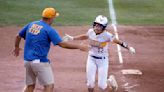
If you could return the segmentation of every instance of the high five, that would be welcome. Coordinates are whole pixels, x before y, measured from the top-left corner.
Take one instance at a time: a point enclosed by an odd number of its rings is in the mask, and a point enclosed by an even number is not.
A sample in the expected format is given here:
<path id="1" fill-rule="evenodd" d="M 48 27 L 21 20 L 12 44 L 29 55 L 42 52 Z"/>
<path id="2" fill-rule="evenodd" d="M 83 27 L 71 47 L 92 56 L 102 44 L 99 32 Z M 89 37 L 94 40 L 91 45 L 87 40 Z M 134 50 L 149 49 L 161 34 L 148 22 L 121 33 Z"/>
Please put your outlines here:
<path id="1" fill-rule="evenodd" d="M 108 26 L 108 21 L 107 17 L 106 17 L 102 15 L 98 15 L 93 23 L 93 27 L 89 29 L 87 33 L 82 35 L 74 36 L 75 37 L 68 35 L 64 36 L 63 39 L 64 41 L 75 40 L 84 40 L 89 39 L 89 50 L 87 62 L 86 68 L 87 78 L 87 82 L 88 92 L 94 92 L 95 82 L 96 75 L 96 71 L 98 71 L 98 87 L 100 88 L 100 92 L 104 92 L 106 91 L 108 87 L 107 85 L 108 67 L 109 63 L 108 54 L 108 44 L 112 42 L 118 44 L 123 47 L 130 51 L 131 53 L 135 53 L 135 49 L 134 48 L 127 45 L 126 43 L 119 40 L 115 38 L 115 36 L 107 31 L 106 30 L 107 24 Z M 112 77 L 112 81 L 109 81 L 114 83 L 110 83 L 114 91 L 116 91 L 118 86 L 116 82 L 114 77 Z"/>

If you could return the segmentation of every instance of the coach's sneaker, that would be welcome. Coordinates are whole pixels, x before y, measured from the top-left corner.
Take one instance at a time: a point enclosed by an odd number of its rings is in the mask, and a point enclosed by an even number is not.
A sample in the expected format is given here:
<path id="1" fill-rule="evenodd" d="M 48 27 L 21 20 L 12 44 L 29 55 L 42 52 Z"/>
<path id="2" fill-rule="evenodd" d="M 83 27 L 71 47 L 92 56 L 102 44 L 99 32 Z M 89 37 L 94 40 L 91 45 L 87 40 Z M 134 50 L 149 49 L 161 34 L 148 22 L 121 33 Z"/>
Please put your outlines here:
<path id="1" fill-rule="evenodd" d="M 118 85 L 116 80 L 114 76 L 115 75 L 110 75 L 107 81 L 108 85 L 112 88 L 112 91 L 116 92 L 118 88 Z"/>

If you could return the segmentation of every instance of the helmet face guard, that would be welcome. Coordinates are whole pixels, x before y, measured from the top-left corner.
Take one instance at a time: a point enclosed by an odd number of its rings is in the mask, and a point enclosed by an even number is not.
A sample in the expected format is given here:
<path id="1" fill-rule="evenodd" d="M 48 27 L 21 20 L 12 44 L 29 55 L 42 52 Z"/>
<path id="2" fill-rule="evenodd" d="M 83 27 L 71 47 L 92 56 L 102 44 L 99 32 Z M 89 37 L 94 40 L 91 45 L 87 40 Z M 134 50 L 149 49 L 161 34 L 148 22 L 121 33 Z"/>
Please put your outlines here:
<path id="1" fill-rule="evenodd" d="M 97 25 L 98 24 L 101 28 L 102 26 L 102 30 L 106 30 L 104 29 L 108 26 L 105 26 L 99 23 L 95 22 L 93 22 L 93 27 Z"/>
<path id="2" fill-rule="evenodd" d="M 102 15 L 98 15 L 93 23 L 93 27 L 97 24 L 98 24 L 103 27 L 103 31 L 107 26 L 108 24 L 108 20 L 107 17 L 106 17 Z"/>

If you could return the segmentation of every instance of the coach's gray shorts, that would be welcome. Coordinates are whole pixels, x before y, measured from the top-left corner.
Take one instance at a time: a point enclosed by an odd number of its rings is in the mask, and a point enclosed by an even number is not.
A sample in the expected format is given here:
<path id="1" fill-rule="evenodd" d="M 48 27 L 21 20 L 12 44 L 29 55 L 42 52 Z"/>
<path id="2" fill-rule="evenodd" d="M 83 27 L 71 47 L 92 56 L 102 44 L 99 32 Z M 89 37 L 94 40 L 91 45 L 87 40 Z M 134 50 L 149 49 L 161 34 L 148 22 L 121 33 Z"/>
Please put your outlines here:
<path id="1" fill-rule="evenodd" d="M 54 78 L 52 70 L 50 63 L 46 62 L 48 63 L 39 62 L 27 61 L 25 61 L 26 75 L 26 85 L 31 85 L 36 83 L 36 79 L 38 79 L 39 83 L 42 85 L 46 85 L 53 84 L 54 82 Z"/>

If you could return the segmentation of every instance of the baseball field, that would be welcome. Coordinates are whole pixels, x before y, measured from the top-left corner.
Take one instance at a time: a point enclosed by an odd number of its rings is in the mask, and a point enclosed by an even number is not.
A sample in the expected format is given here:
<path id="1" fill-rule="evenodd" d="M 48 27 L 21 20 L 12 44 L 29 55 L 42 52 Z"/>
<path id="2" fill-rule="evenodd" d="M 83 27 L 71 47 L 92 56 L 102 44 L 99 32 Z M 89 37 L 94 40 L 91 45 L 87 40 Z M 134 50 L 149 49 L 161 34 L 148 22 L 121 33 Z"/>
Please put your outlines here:
<path id="1" fill-rule="evenodd" d="M 109 75 L 113 74 L 116 77 L 119 87 L 117 92 L 164 92 L 164 26 L 164 0 L 113 0 L 114 8 L 116 13 L 116 17 L 118 33 L 120 39 L 125 41 L 136 49 L 136 54 L 131 54 L 125 49 L 121 48 L 122 55 L 123 59 L 123 64 L 119 63 L 118 54 L 117 48 L 115 44 L 111 44 L 109 50 L 109 63 Z M 87 32 L 88 28 L 92 27 L 92 24 L 96 16 L 101 14 L 107 16 L 111 24 L 108 4 L 108 0 L 0 0 L 0 46 L 1 44 L 0 51 L 0 92 L 21 92 L 25 85 L 24 78 L 25 80 L 25 72 L 23 58 L 23 50 L 22 50 L 19 57 L 14 57 L 11 53 L 14 47 L 14 40 L 16 35 L 23 26 L 29 22 L 39 20 L 41 19 L 41 14 L 42 10 L 46 7 L 55 7 L 60 14 L 56 19 L 53 26 L 58 32 L 62 37 L 66 33 L 72 35 L 76 35 Z M 54 92 L 87 92 L 86 79 L 86 74 L 85 70 L 86 66 L 86 62 L 88 53 L 77 50 L 73 50 L 63 49 L 57 46 L 52 46 L 48 57 L 49 57 L 52 63 L 55 81 L 55 88 Z M 143 73 L 141 75 L 137 74 L 123 74 L 121 71 L 125 69 L 136 69 L 141 71 Z M 113 28 L 109 23 L 107 30 L 112 33 L 114 33 Z M 38 84 L 35 92 L 40 92 L 43 88 Z M 23 39 L 20 47 L 23 49 L 24 45 Z M 95 92 L 98 92 L 98 87 L 96 86 Z M 79 41 L 75 41 L 76 43 L 80 43 Z"/>

